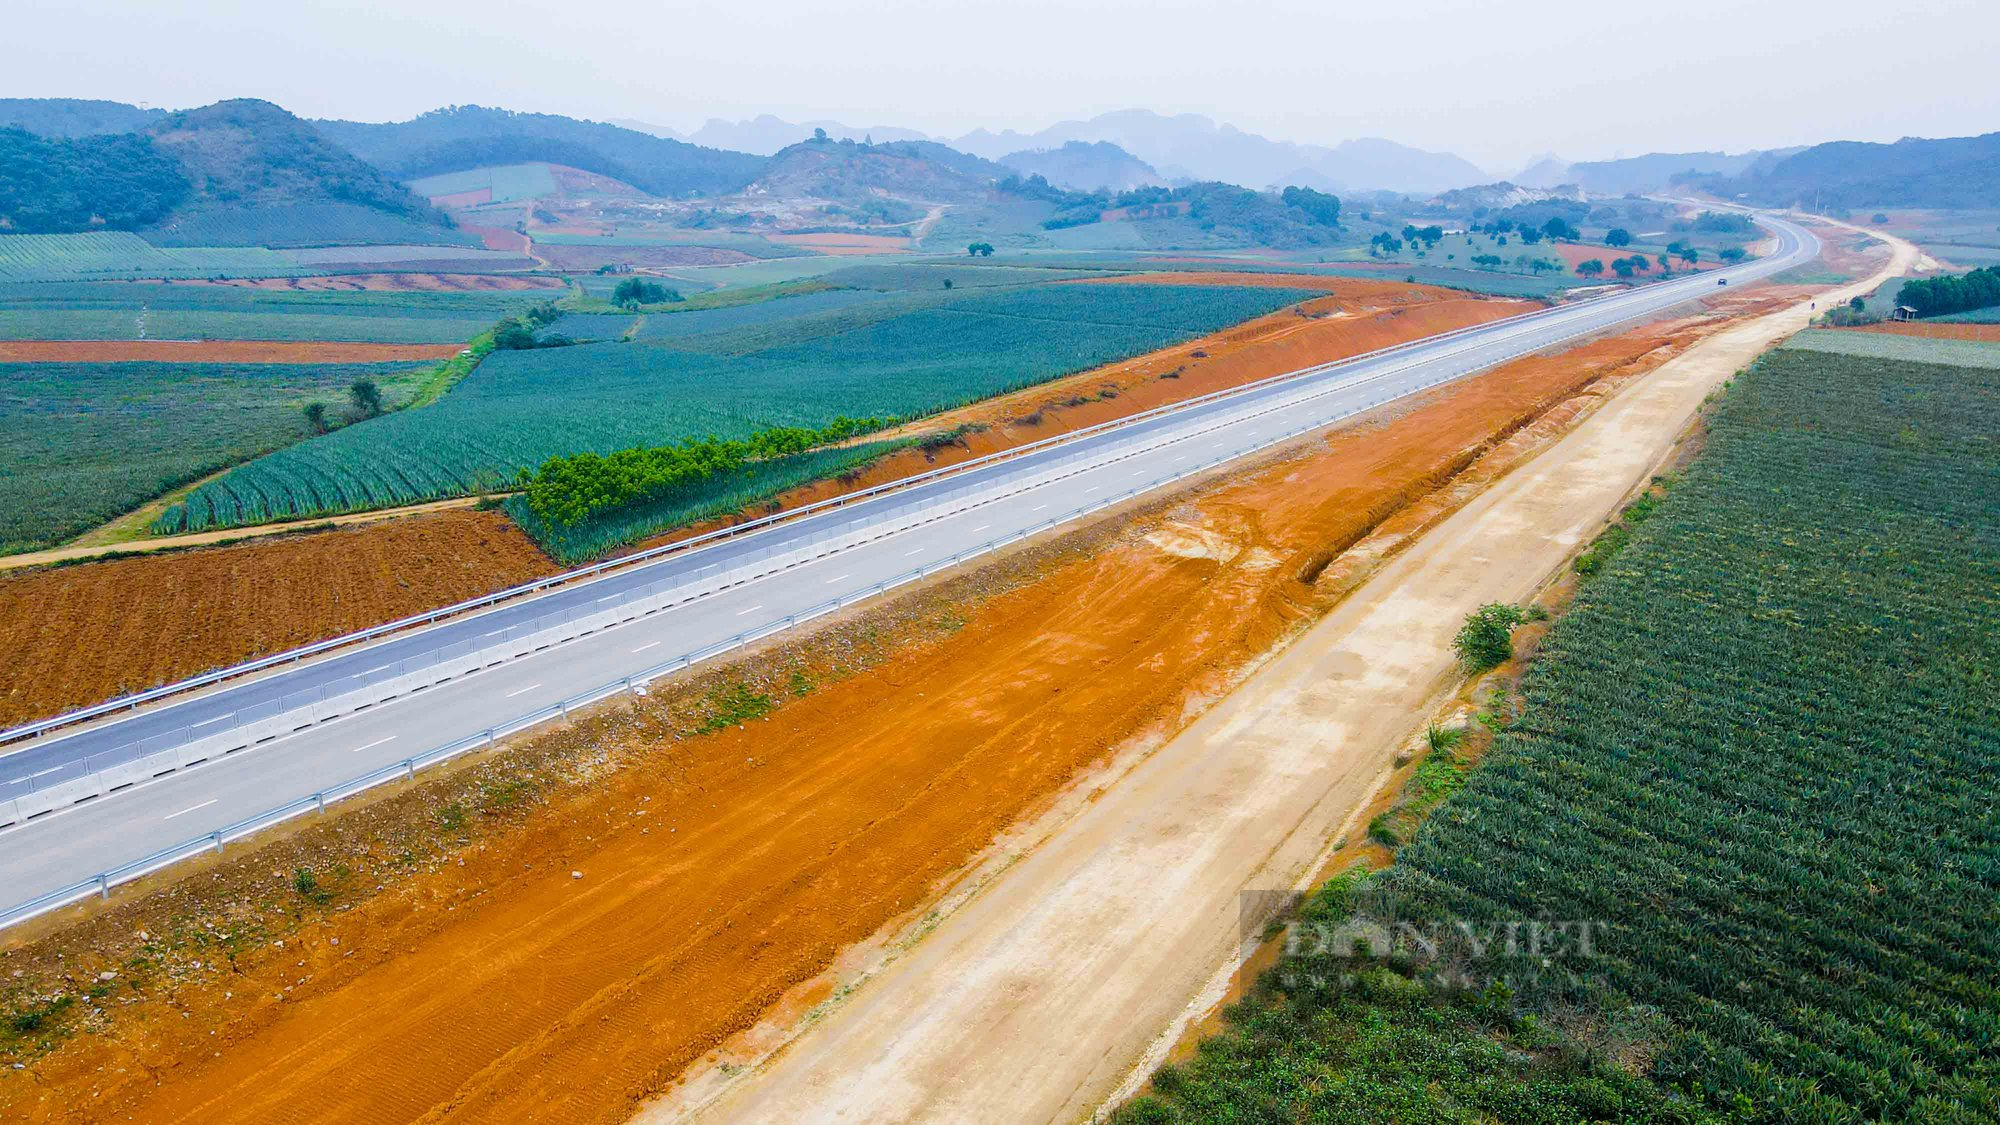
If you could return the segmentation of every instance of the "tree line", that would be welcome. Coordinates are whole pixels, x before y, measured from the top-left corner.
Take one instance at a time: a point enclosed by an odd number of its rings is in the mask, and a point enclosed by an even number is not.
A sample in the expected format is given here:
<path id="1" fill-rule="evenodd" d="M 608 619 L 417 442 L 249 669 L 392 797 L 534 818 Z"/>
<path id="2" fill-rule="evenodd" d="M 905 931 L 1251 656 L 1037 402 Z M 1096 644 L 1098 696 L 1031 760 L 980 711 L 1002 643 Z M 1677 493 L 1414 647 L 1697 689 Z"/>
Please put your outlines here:
<path id="1" fill-rule="evenodd" d="M 1968 311 L 2000 305 L 2000 267 L 1984 267 L 1961 275 L 1904 281 L 1897 303 L 1913 307 L 1921 318 Z"/>

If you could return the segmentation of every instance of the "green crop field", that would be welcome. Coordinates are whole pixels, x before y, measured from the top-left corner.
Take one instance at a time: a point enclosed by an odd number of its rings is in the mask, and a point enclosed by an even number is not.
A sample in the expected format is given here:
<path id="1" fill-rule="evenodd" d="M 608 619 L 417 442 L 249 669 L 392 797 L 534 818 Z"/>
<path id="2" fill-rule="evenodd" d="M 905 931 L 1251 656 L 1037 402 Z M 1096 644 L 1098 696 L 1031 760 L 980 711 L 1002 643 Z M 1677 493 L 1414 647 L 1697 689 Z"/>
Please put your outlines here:
<path id="1" fill-rule="evenodd" d="M 200 211 L 178 217 L 161 228 L 144 232 L 143 238 L 158 247 L 228 247 L 259 246 L 276 248 L 346 245 L 429 243 L 456 246 L 481 247 L 480 239 L 461 231 L 417 222 L 357 204 L 328 202 Z"/>
<path id="2" fill-rule="evenodd" d="M 1795 336 L 1788 346 L 1798 349 L 1852 356 L 1987 368 L 2000 368 L 2000 342 L 1936 339 L 1882 333 L 1831 329 L 1814 329 Z"/>
<path id="3" fill-rule="evenodd" d="M 1233 1014 L 1231 1027 L 1119 1116 L 1119 1121 L 1466 1121 L 1993 1122 L 2000 1103 L 2000 507 L 2000 392 L 1988 370 L 1783 348 L 1759 361 L 1720 401 L 1704 451 L 1553 628 L 1529 670 L 1511 725 L 1383 875 L 1338 880 L 1308 915 L 1332 928 L 1393 913 L 1399 933 L 1503 935 L 1508 924 L 1570 927 L 1543 948 L 1444 939 L 1435 958 L 1410 941 L 1381 960 L 1298 946 Z"/>
<path id="4" fill-rule="evenodd" d="M 50 545 L 94 527 L 175 486 L 309 436 L 301 408 L 309 401 L 327 402 L 337 415 L 349 384 L 360 376 L 375 380 L 391 407 L 408 399 L 424 364 L 321 365 L 123 364 L 0 364 L 0 552 L 10 553 Z"/>
<path id="5" fill-rule="evenodd" d="M 421 178 L 409 182 L 408 186 L 417 194 L 432 197 L 457 194 L 490 188 L 493 203 L 531 199 L 556 193 L 557 185 L 548 165 L 536 163 L 485 167 Z"/>
<path id="6" fill-rule="evenodd" d="M 0 234 L 0 281 L 62 281 L 141 277 L 288 276 L 312 272 L 277 251 L 259 248 L 157 247 L 137 235 L 124 232 L 97 232 L 78 234 Z"/>
<path id="7" fill-rule="evenodd" d="M 1130 285 L 1056 285 L 973 293 L 877 319 L 860 306 L 685 338 L 497 353 L 439 403 L 355 426 L 265 457 L 199 489 L 161 520 L 160 530 L 197 529 L 414 502 L 501 485 L 552 456 L 589 450 L 601 453 L 706 436 L 737 438 L 775 426 L 823 426 L 837 416 L 920 416 L 1214 331 L 1313 295 L 1294 290 Z"/>
<path id="8" fill-rule="evenodd" d="M 271 291 L 216 286 L 118 282 L 61 284 L 0 284 L 0 339 L 232 339 L 311 340 L 405 343 L 458 343 L 470 339 L 500 319 L 560 295 L 560 291 L 440 293 Z"/>

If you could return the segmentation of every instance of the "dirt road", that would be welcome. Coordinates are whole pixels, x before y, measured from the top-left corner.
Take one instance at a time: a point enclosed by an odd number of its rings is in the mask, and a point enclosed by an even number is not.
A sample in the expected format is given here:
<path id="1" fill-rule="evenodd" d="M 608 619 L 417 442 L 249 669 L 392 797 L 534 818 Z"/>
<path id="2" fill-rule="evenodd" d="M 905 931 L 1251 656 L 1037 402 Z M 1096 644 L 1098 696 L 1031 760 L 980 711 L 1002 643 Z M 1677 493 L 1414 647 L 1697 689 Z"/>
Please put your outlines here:
<path id="1" fill-rule="evenodd" d="M 640 1117 L 659 1122 L 699 1112 L 714 1120 L 1073 1120 L 1088 1115 L 1144 1073 L 1185 1024 L 1218 996 L 1237 955 L 1243 892 L 1296 887 L 1388 771 L 1394 749 L 1452 671 L 1448 639 L 1478 603 L 1527 597 L 1644 480 L 1709 392 L 1771 343 L 1805 326 L 1809 312 L 1801 305 L 1729 329 L 1635 383 L 1538 458 L 1506 477 L 1382 569 L 1323 620 L 1187 729 L 1051 828 L 1044 842 L 943 917 L 922 939 L 810 1025 L 776 1057 L 743 1075 L 703 1074 Z M 1867 290 L 1916 261 L 1915 249 L 1901 242 L 1885 274 L 1821 299 L 1830 302 Z"/>

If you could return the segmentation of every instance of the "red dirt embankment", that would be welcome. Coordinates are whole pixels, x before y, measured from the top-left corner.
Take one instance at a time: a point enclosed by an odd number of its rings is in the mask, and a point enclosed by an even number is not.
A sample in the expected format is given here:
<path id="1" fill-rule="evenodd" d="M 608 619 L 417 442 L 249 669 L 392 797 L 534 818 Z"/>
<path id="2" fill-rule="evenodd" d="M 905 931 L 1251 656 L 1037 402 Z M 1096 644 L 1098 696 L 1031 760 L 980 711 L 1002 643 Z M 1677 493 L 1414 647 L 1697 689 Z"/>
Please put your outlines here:
<path id="1" fill-rule="evenodd" d="M 251 364 L 366 363 L 449 358 L 458 353 L 461 345 L 393 344 L 298 341 L 177 341 L 153 340 L 38 341 L 0 340 L 0 362 L 44 363 L 49 362 L 105 363 L 128 362 L 193 362 Z"/>
<path id="2" fill-rule="evenodd" d="M 455 602 L 552 573 L 557 568 L 501 513 L 459 510 L 322 533 L 30 571 L 0 577 L 0 725 L 12 725 Z"/>
<path id="3" fill-rule="evenodd" d="M 1527 359 L 1275 460 L 909 595 L 841 626 L 536 738 L 525 748 L 305 832 L 10 955 L 17 995 L 73 993 L 118 970 L 119 985 L 74 1012 L 77 1031 L 18 1071 L 0 1067 L 0 1115 L 14 1120 L 403 1121 L 450 1114 L 455 1120 L 613 1122 L 818 978 L 840 951 L 923 907 L 954 872 L 1120 744 L 1169 736 L 1289 629 L 1331 605 L 1326 563 L 1373 527 L 1465 475 L 1496 442 L 1604 376 L 1651 366 L 1700 334 L 1686 323 L 1593 343 L 1564 357 Z M 697 736 L 689 697 L 744 682 L 781 700 L 769 716 Z M 324 902 L 299 895 L 292 872 L 302 864 L 329 875 Z"/>

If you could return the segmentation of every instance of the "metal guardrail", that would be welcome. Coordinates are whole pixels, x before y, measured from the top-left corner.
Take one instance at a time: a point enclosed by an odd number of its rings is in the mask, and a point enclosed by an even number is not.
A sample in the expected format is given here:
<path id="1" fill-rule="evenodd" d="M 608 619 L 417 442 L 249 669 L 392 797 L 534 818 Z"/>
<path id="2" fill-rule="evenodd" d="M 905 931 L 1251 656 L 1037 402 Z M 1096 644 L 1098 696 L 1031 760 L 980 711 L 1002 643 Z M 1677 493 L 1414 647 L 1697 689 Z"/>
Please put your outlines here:
<path id="1" fill-rule="evenodd" d="M 108 898 L 110 889 L 196 855 L 222 851 L 225 844 L 397 779 L 413 779 L 418 770 L 494 744 L 498 739 L 622 693 L 643 694 L 644 685 L 656 679 L 953 567 L 971 559 L 1208 470 L 1397 399 L 1454 380 L 1488 365 L 1477 362 L 1464 369 L 1455 368 L 1419 386 L 1365 401 L 1330 416 L 1315 416 L 1250 447 L 1237 449 L 1018 531 L 884 580 L 867 589 L 816 605 L 520 716 L 478 733 L 358 776 L 203 835 L 0 911 L 0 929 L 97 894 Z M 1408 368 L 1400 368 L 1228 419 L 1201 433 L 1351 389 Z M 1590 326 L 1542 346 L 1549 346 L 1601 330 L 1601 326 Z"/>
<path id="2" fill-rule="evenodd" d="M 1569 314 L 1619 296 L 1610 293 L 1584 301 L 1542 309 L 1448 331 L 1183 400 L 969 460 L 715 530 L 697 536 L 581 567 L 425 612 L 192 677 L 0 731 L 0 746 L 229 680 L 451 618 L 617 570 L 649 563 L 665 556 L 690 552 L 727 540 L 930 483 L 1029 456 L 1058 445 L 1067 444 L 1233 398 L 1253 395 L 1285 383 L 1323 375 L 1342 367 L 1372 362 L 1397 353 L 1447 343 L 1464 335 L 1493 329 L 1497 325 L 1532 327 L 1540 319 Z"/>

